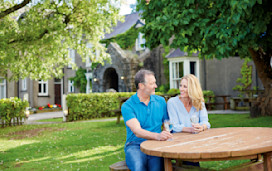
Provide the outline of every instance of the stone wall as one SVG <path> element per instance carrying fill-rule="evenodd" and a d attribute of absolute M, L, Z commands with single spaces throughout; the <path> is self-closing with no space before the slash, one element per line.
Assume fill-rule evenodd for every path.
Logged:
<path fill-rule="evenodd" d="M 110 43 L 109 47 L 108 45 L 107 53 L 109 53 L 111 57 L 111 63 L 105 63 L 105 65 L 104 66 L 100 65 L 93 71 L 93 76 L 92 85 L 92 91 L 95 92 L 105 92 L 107 89 L 114 88 L 109 86 L 108 81 L 110 81 L 105 73 L 108 74 L 114 73 L 113 76 L 117 78 L 118 86 L 118 92 L 129 92 L 133 90 L 134 89 L 133 87 L 132 80 L 134 80 L 135 71 L 137 70 L 137 64 L 138 66 L 137 58 L 135 58 L 134 54 L 123 51 L 118 44 L 114 43 Z M 117 76 L 118 77 L 114 76 L 116 71 Z"/>

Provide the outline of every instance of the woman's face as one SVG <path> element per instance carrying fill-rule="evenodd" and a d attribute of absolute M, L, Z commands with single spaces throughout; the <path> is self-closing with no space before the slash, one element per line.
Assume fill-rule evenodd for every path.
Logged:
<path fill-rule="evenodd" d="M 186 79 L 182 79 L 180 83 L 180 84 L 179 88 L 181 97 L 189 97 L 188 92 L 188 81 Z"/>

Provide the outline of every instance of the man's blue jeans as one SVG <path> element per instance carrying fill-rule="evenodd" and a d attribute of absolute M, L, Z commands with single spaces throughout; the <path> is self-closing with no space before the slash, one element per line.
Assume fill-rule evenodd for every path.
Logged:
<path fill-rule="evenodd" d="M 164 158 L 153 156 L 151 156 L 147 155 L 140 150 L 140 142 L 130 142 L 125 145 L 125 151 L 126 163 L 128 167 L 131 171 L 160 171 L 164 170 L 163 159 Z"/>

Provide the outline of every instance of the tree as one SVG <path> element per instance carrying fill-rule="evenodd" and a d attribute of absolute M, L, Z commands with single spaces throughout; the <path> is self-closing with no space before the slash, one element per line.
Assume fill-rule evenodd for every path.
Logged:
<path fill-rule="evenodd" d="M 105 59 L 109 60 L 109 56 L 105 51 L 105 47 L 99 43 L 105 33 L 109 33 L 112 26 L 116 25 L 118 20 L 122 20 L 121 16 L 118 15 L 119 9 L 112 0 L 47 0 L 21 0 L 18 4 L 18 0 L 0 0 L 0 75 L 7 77 L 7 72 L 11 73 L 9 79 L 14 80 L 21 78 L 29 77 L 32 79 L 42 79 L 46 80 L 52 77 L 61 77 L 63 67 L 71 63 L 68 56 L 68 48 L 76 49 L 81 56 L 83 60 L 88 54 L 93 62 L 98 62 L 102 63 Z M 95 49 L 101 51 L 99 59 L 95 57 L 93 52 Z M 86 42 L 92 43 L 92 48 L 86 48 Z"/>
<path fill-rule="evenodd" d="M 179 48 L 186 51 L 196 50 L 200 51 L 201 57 L 209 58 L 225 58 L 233 56 L 237 53 L 242 57 L 251 57 L 255 64 L 259 77 L 265 87 L 265 92 L 254 105 L 251 112 L 261 113 L 261 115 L 272 115 L 272 70 L 270 64 L 272 49 L 272 25 L 271 21 L 272 13 L 272 3 L 268 0 L 228 0 L 224 1 L 212 0 L 203 0 L 199 1 L 193 0 L 166 0 L 160 1 L 152 0 L 147 2 L 143 1 L 138 5 L 138 10 L 143 10 L 142 16 L 145 21 L 144 29 L 147 47 L 152 48 L 160 44 L 167 46 L 171 37 L 173 38 L 171 48 Z"/>

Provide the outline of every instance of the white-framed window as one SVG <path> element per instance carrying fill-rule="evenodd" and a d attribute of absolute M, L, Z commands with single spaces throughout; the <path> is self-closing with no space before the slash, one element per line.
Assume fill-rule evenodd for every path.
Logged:
<path fill-rule="evenodd" d="M 21 80 L 22 84 L 21 86 L 22 86 L 21 90 L 24 91 L 28 90 L 27 89 L 27 78 L 25 78 Z"/>
<path fill-rule="evenodd" d="M 2 77 L 0 77 L 0 99 L 6 98 L 6 79 L 5 79 Z"/>
<path fill-rule="evenodd" d="M 69 47 L 69 58 L 70 58 L 72 63 L 75 63 L 75 59 L 76 51 L 74 49 L 70 49 Z M 69 63 L 68 68 L 72 68 L 72 65 L 70 64 Z"/>
<path fill-rule="evenodd" d="M 136 40 L 136 51 L 144 50 L 145 48 L 145 41 L 144 34 L 140 32 L 139 31 L 138 38 Z M 143 44 L 143 48 L 142 46 Z"/>
<path fill-rule="evenodd" d="M 74 93 L 75 90 L 74 85 L 74 81 L 70 80 L 68 80 L 68 92 L 70 93 Z"/>
<path fill-rule="evenodd" d="M 48 81 L 40 80 L 39 79 L 38 85 L 39 83 L 38 90 L 38 95 L 41 96 L 48 96 Z"/>
<path fill-rule="evenodd" d="M 181 77 L 188 74 L 192 74 L 199 78 L 199 61 L 198 57 L 182 57 L 178 58 L 170 58 L 169 61 L 169 66 L 170 72 L 169 70 L 170 78 L 170 88 L 179 88 L 179 84 Z"/>

